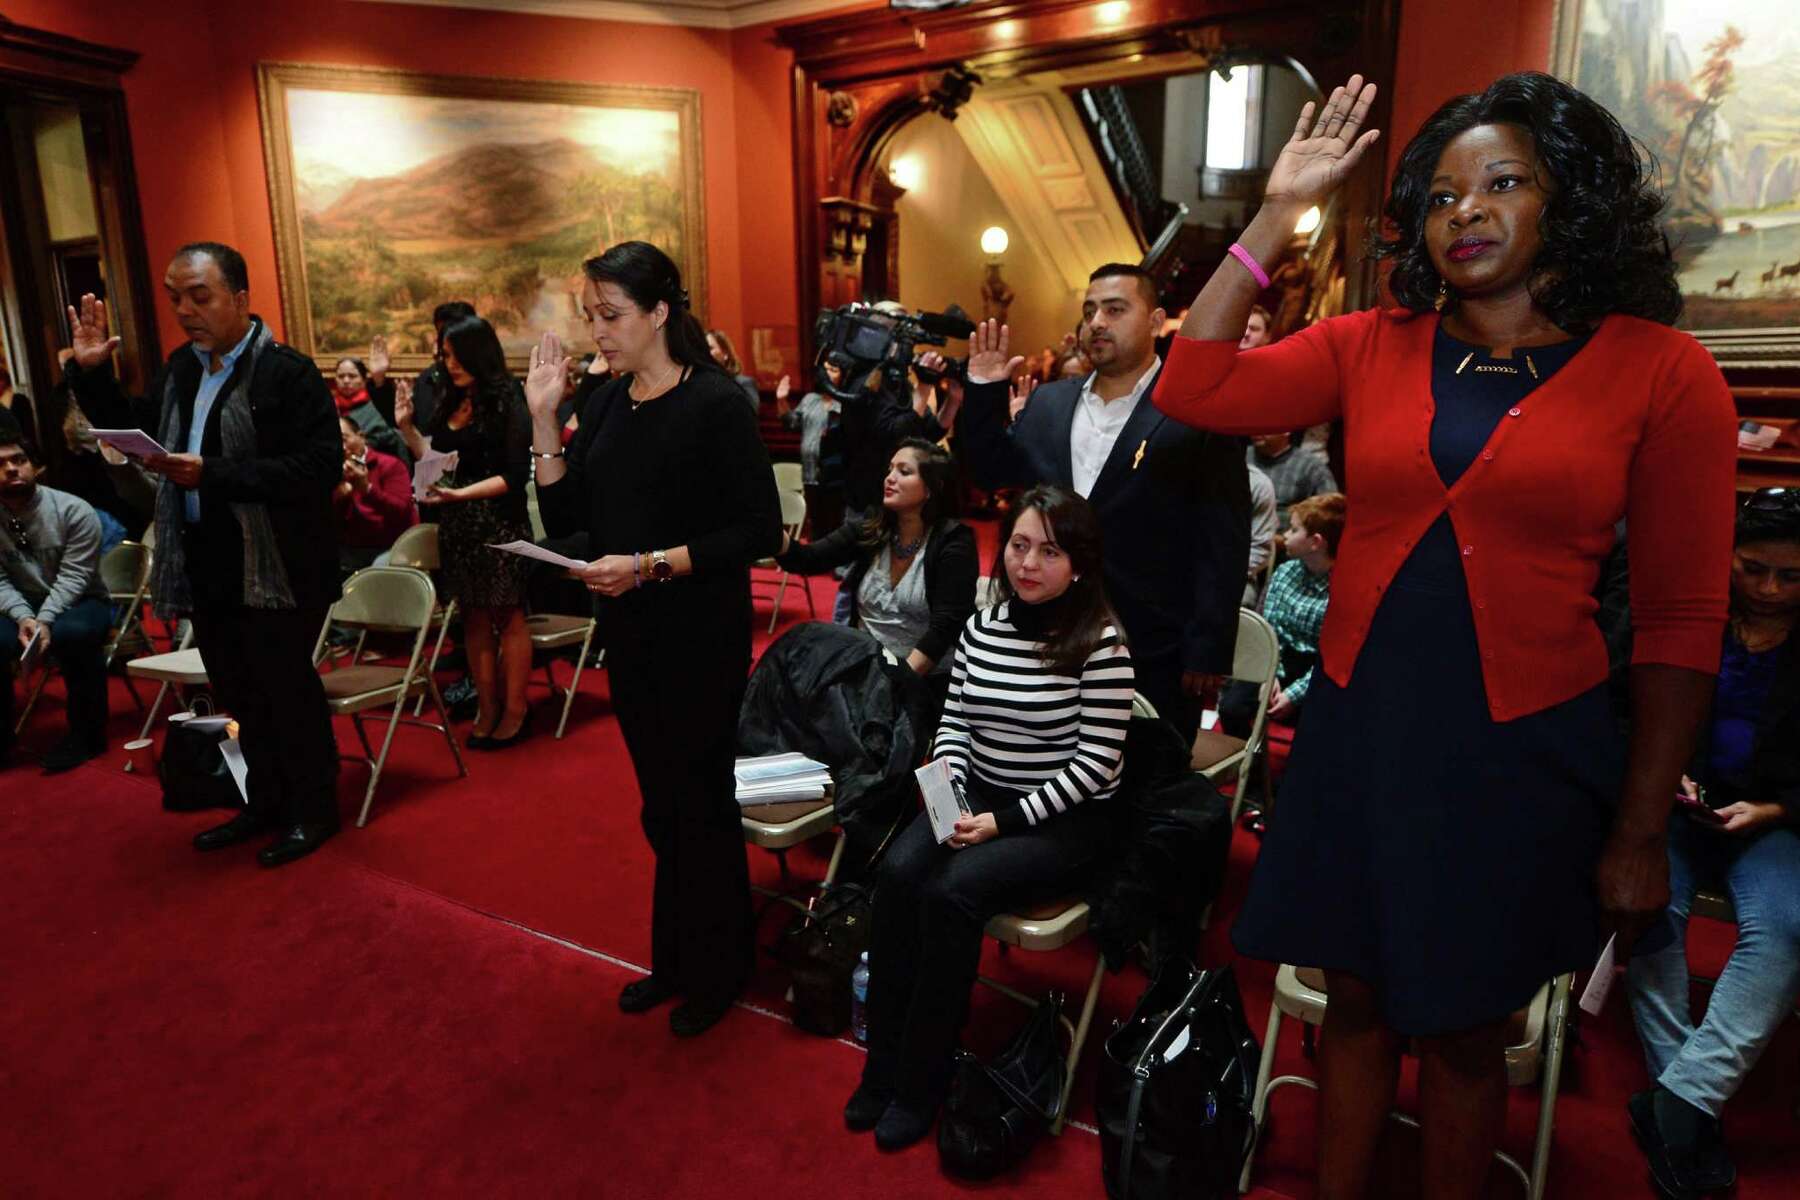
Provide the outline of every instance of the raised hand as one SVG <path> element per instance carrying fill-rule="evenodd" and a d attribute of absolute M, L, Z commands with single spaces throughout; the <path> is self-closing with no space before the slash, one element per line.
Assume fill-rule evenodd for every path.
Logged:
<path fill-rule="evenodd" d="M 967 366 L 967 377 L 970 383 L 982 384 L 1007 380 L 1025 361 L 1023 356 L 1010 356 L 1010 328 L 996 320 L 989 319 L 979 323 L 969 341 L 969 356 Z"/>
<path fill-rule="evenodd" d="M 412 428 L 414 421 L 413 385 L 410 379 L 397 379 L 394 408 L 395 424 L 401 430 Z"/>
<path fill-rule="evenodd" d="M 120 344 L 121 338 L 108 336 L 108 321 L 104 303 L 91 293 L 81 296 L 79 306 L 68 306 L 67 313 L 72 333 L 71 345 L 75 362 L 84 369 L 93 369 L 108 361 L 112 353 Z"/>
<path fill-rule="evenodd" d="M 391 362 L 384 335 L 377 334 L 372 339 L 368 355 L 367 364 L 371 380 L 378 385 L 383 381 L 390 367 Z"/>
<path fill-rule="evenodd" d="M 1364 82 L 1360 75 L 1353 75 L 1346 85 L 1335 88 L 1315 119 L 1315 105 L 1310 101 L 1303 107 L 1292 135 L 1272 167 L 1265 190 L 1265 202 L 1280 202 L 1302 207 L 1321 203 L 1342 184 L 1380 134 L 1378 129 L 1361 130 L 1377 92 L 1376 84 Z"/>
<path fill-rule="evenodd" d="M 565 393 L 569 359 L 558 335 L 552 331 L 543 334 L 538 344 L 532 348 L 525 386 L 527 405 L 533 416 L 554 421 L 555 412 Z"/>
<path fill-rule="evenodd" d="M 791 377 L 785 373 L 779 380 L 775 389 L 774 398 L 778 405 L 785 404 L 791 393 Z"/>
<path fill-rule="evenodd" d="M 1017 379 L 1010 388 L 1009 407 L 1009 421 L 1016 421 L 1026 407 L 1030 396 L 1036 386 L 1036 379 L 1028 374 Z"/>

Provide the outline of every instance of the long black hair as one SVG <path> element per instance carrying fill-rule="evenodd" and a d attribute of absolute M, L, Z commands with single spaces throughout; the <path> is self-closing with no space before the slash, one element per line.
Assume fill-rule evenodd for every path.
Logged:
<path fill-rule="evenodd" d="M 1766 542 L 1790 543 L 1800 545 L 1800 489 L 1789 487 L 1771 487 L 1758 490 L 1745 498 L 1740 504 L 1734 531 L 1734 546 Z"/>
<path fill-rule="evenodd" d="M 1385 210 L 1394 236 L 1374 243 L 1372 253 L 1395 260 L 1388 285 L 1400 305 L 1421 312 L 1436 307 L 1443 283 L 1425 245 L 1425 227 L 1436 166 L 1446 144 L 1465 131 L 1484 124 L 1512 124 L 1532 135 L 1540 161 L 1553 180 L 1539 224 L 1543 245 L 1534 267 L 1533 299 L 1555 324 L 1569 332 L 1586 332 L 1603 316 L 1616 312 L 1672 325 L 1681 312 L 1682 300 L 1670 246 L 1659 220 L 1665 202 L 1656 185 L 1654 160 L 1604 107 L 1569 84 L 1541 72 L 1521 72 L 1499 78 L 1483 92 L 1453 97 L 1430 116 L 1400 155 Z"/>
<path fill-rule="evenodd" d="M 508 409 L 514 403 L 516 385 L 508 368 L 503 348 L 492 326 L 479 316 L 465 316 L 455 320 L 445 328 L 442 341 L 448 346 L 463 370 L 474 378 L 467 390 L 451 383 L 447 390 L 447 402 L 437 405 L 430 433 L 442 432 L 467 395 L 472 397 L 472 422 L 485 438 L 497 440 L 503 437 Z"/>
<path fill-rule="evenodd" d="M 1049 538 L 1068 556 L 1074 576 L 1065 592 L 1052 603 L 1056 614 L 1045 634 L 1043 657 L 1058 674 L 1078 675 L 1111 624 L 1122 643 L 1126 635 L 1103 590 L 1102 530 L 1092 504 L 1074 492 L 1051 485 L 1037 485 L 1020 496 L 1005 517 L 991 573 L 998 601 L 1010 601 L 1016 596 L 1005 566 L 1006 549 L 1019 518 L 1027 511 L 1037 512 Z"/>
<path fill-rule="evenodd" d="M 595 283 L 611 283 L 621 288 L 640 309 L 649 312 L 659 303 L 667 303 L 669 314 L 663 329 L 670 357 L 685 368 L 721 370 L 707 347 L 706 331 L 691 310 L 689 295 L 683 287 L 678 266 L 664 251 L 646 241 L 621 242 L 583 263 L 584 275 Z"/>
<path fill-rule="evenodd" d="M 901 441 L 894 449 L 895 456 L 902 450 L 910 450 L 916 454 L 918 471 L 927 493 L 920 515 L 925 529 L 929 531 L 953 514 L 955 503 L 954 465 L 951 455 L 940 446 L 923 438 L 911 437 Z M 865 547 L 874 548 L 895 537 L 898 531 L 898 516 L 884 505 L 879 505 L 859 529 L 859 541 Z"/>

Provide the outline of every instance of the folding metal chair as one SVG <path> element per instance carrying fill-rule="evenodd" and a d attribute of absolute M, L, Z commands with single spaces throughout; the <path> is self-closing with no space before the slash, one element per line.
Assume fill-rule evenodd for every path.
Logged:
<path fill-rule="evenodd" d="M 438 533 L 437 523 L 423 522 L 410 527 L 399 536 L 388 552 L 389 566 L 414 568 L 429 575 L 440 568 Z M 433 610 L 432 623 L 438 629 L 429 658 L 428 670 L 435 674 L 443 645 L 456 613 L 456 601 L 452 599 L 446 604 L 441 604 Z M 413 716 L 421 716 L 424 698 L 422 693 L 415 702 Z M 357 650 L 359 657 L 362 646 L 359 639 Z"/>
<path fill-rule="evenodd" d="M 791 540 L 798 540 L 806 520 L 806 501 L 803 492 L 778 490 L 780 500 L 782 525 Z M 773 558 L 761 560 L 754 564 L 757 568 L 778 571 L 780 575 L 778 585 L 766 580 L 752 580 L 752 588 L 776 586 L 776 590 L 769 628 L 772 634 L 779 621 L 790 576 Z M 817 619 L 816 603 L 809 587 L 803 583 L 802 589 L 807 599 L 810 616 Z"/>
<path fill-rule="evenodd" d="M 1540 1200 L 1544 1196 L 1562 1061 L 1565 1054 L 1573 975 L 1564 973 L 1544 985 L 1509 1024 L 1505 1055 L 1509 1085 L 1520 1088 L 1541 1080 L 1541 1097 L 1530 1171 L 1508 1153 L 1497 1151 L 1495 1157 L 1522 1182 L 1529 1200 Z M 1268 1095 L 1284 1086 L 1296 1084 L 1317 1090 L 1317 1081 L 1304 1075 L 1286 1075 L 1271 1079 L 1282 1018 L 1288 1015 L 1316 1028 L 1323 1023 L 1328 1002 L 1324 973 L 1316 968 L 1279 967 L 1252 1105 L 1255 1137 L 1238 1183 L 1240 1193 L 1248 1192 L 1254 1160 L 1267 1128 Z M 1420 1126 L 1416 1117 L 1391 1111 L 1389 1117 L 1415 1130 Z"/>
<path fill-rule="evenodd" d="M 322 674 L 328 704 L 333 714 L 350 714 L 364 752 L 360 759 L 370 767 L 371 774 L 357 822 L 358 827 L 365 826 L 397 725 L 402 722 L 442 732 L 462 777 L 468 774 L 457 743 L 448 727 L 448 714 L 436 685 L 422 658 L 436 605 L 435 588 L 423 570 L 401 567 L 372 567 L 356 572 L 345 584 L 342 595 L 322 625 L 314 652 L 315 666 L 323 659 L 330 629 L 334 623 L 356 629 L 361 633 L 375 632 L 413 635 L 411 651 L 406 666 L 356 664 L 327 671 Z M 384 706 L 392 707 L 379 755 L 372 749 L 363 724 L 362 712 Z M 430 696 L 443 722 L 434 723 L 402 715 L 407 700 L 422 692 Z"/>
<path fill-rule="evenodd" d="M 156 681 L 160 685 L 138 736 L 139 740 L 148 738 L 170 689 L 203 688 L 210 684 L 199 648 L 192 646 L 193 630 L 190 623 L 180 636 L 176 650 L 132 659 L 126 665 L 127 676 Z"/>
<path fill-rule="evenodd" d="M 1240 608 L 1237 638 L 1231 678 L 1258 685 L 1258 702 L 1248 738 L 1238 738 L 1217 729 L 1198 731 L 1191 752 L 1191 767 L 1216 783 L 1235 770 L 1236 776 L 1231 805 L 1231 819 L 1235 823 L 1244 802 L 1249 772 L 1255 759 L 1266 750 L 1267 715 L 1280 662 L 1280 641 L 1272 627 L 1259 613 Z M 1263 773 L 1265 809 L 1270 801 L 1268 772 Z"/>
<path fill-rule="evenodd" d="M 557 740 L 563 737 L 575 694 L 586 662 L 597 624 L 595 618 L 548 614 L 533 614 L 526 619 L 534 653 L 575 646 L 579 647 L 570 683 L 566 689 L 559 687 L 554 678 L 551 659 L 546 657 L 542 664 L 547 684 L 552 692 L 563 697 L 562 711 L 555 734 Z"/>

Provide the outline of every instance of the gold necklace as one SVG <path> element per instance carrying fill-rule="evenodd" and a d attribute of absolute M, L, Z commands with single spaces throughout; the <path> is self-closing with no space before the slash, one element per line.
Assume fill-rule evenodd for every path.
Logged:
<path fill-rule="evenodd" d="M 667 383 L 671 373 L 679 373 L 682 365 L 677 362 L 671 364 L 670 370 L 665 372 L 643 397 L 629 396 L 634 408 L 643 404 L 663 393 L 666 389 Z"/>
<path fill-rule="evenodd" d="M 1520 374 L 1519 368 L 1515 365 L 1494 362 L 1475 365 L 1475 373 L 1492 373 L 1514 375 Z M 1459 376 L 1473 359 L 1476 352 L 1470 351 L 1458 365 L 1454 373 Z M 1526 352 L 1523 356 L 1533 378 L 1537 379 L 1542 378 L 1530 355 Z"/>

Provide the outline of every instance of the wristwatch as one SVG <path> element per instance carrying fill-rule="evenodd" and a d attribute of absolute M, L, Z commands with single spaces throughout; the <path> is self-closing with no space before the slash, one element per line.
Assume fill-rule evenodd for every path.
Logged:
<path fill-rule="evenodd" d="M 649 578 L 655 582 L 668 582 L 674 578 L 674 569 L 672 564 L 669 560 L 666 551 L 658 550 L 652 552 Z"/>

